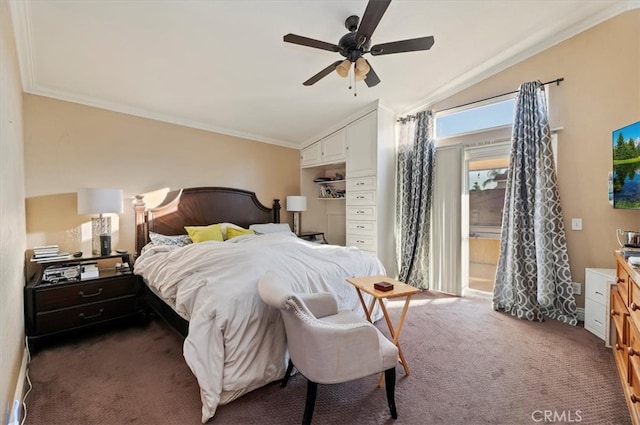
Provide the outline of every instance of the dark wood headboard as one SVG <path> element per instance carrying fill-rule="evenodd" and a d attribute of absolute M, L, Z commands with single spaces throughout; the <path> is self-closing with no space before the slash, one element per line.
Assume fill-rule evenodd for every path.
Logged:
<path fill-rule="evenodd" d="M 135 211 L 136 233 L 135 243 L 136 257 L 140 252 L 143 246 L 148 243 L 150 231 L 167 235 L 187 234 L 183 226 L 201 226 L 225 222 L 233 223 L 246 228 L 252 224 L 263 223 L 280 223 L 280 204 L 279 199 L 274 199 L 272 208 L 265 207 L 257 198 L 254 192 L 239 189 L 219 187 L 199 187 L 197 188 L 187 188 L 169 192 L 162 203 L 157 207 L 147 209 L 142 195 L 136 195 Z"/>

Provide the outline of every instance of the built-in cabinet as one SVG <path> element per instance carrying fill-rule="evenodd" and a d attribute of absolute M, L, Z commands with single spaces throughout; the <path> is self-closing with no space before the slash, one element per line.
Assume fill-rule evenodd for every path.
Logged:
<path fill-rule="evenodd" d="M 633 424 L 640 425 L 640 285 L 640 270 L 631 267 L 626 260 L 620 254 L 616 253 L 616 283 L 610 286 L 610 323 L 609 342 L 613 348 L 615 362 L 623 388 L 624 394 Z"/>
<path fill-rule="evenodd" d="M 342 128 L 305 148 L 301 150 L 301 168 L 320 166 L 323 165 L 340 163 L 346 161 L 347 141 L 347 132 L 346 128 Z"/>
<path fill-rule="evenodd" d="M 379 258 L 385 267 L 388 275 L 393 277 L 397 276 L 395 254 L 394 224 L 395 202 L 395 149 L 394 126 L 395 118 L 393 113 L 378 105 L 377 108 L 350 122 L 344 127 L 302 150 L 301 161 L 301 187 L 307 198 L 317 198 L 317 193 L 311 192 L 309 181 L 319 177 L 332 177 L 335 167 L 344 166 L 345 190 L 345 198 L 338 204 L 334 202 L 318 202 L 316 206 L 311 202 L 306 213 L 308 220 L 305 229 L 324 231 L 330 243 L 351 246 L 370 252 Z M 320 149 L 320 159 L 315 162 L 310 158 L 317 156 L 315 149 Z M 338 227 L 336 220 L 341 213 L 342 224 Z M 340 163 L 340 157 L 344 145 L 344 157 Z M 332 231 L 332 226 L 341 230 Z M 309 211 L 311 206 L 317 211 Z M 312 229 L 307 226 L 318 227 Z"/>

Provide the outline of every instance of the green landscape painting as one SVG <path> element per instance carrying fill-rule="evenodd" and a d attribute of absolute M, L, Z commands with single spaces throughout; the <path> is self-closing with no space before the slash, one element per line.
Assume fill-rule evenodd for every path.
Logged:
<path fill-rule="evenodd" d="M 623 208 L 640 209 L 640 121 L 632 124 L 612 132 L 613 148 L 613 204 L 615 208 Z"/>

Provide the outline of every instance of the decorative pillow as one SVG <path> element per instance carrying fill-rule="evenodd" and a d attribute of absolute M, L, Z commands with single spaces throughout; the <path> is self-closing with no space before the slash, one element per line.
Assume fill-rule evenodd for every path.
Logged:
<path fill-rule="evenodd" d="M 220 224 L 213 224 L 208 226 L 185 226 L 184 228 L 188 233 L 192 241 L 195 243 L 207 241 L 217 241 L 224 242 Z"/>
<path fill-rule="evenodd" d="M 158 245 L 180 247 L 193 243 L 189 235 L 180 235 L 170 236 L 157 233 L 149 231 L 149 235 L 150 239 L 153 244 Z"/>
<path fill-rule="evenodd" d="M 239 228 L 238 228 L 231 227 L 227 228 L 227 239 L 231 239 L 235 237 L 240 236 L 251 234 L 255 234 L 254 230 Z"/>
<path fill-rule="evenodd" d="M 252 224 L 249 228 L 254 231 L 258 234 L 264 234 L 282 232 L 291 232 L 291 230 L 288 223 L 267 223 L 263 224 Z"/>

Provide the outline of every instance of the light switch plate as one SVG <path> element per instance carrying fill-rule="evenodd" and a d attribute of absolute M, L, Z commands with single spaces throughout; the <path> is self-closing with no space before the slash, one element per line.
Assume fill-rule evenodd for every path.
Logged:
<path fill-rule="evenodd" d="M 574 230 L 582 230 L 582 219 L 580 218 L 572 218 L 571 225 L 571 229 Z"/>

